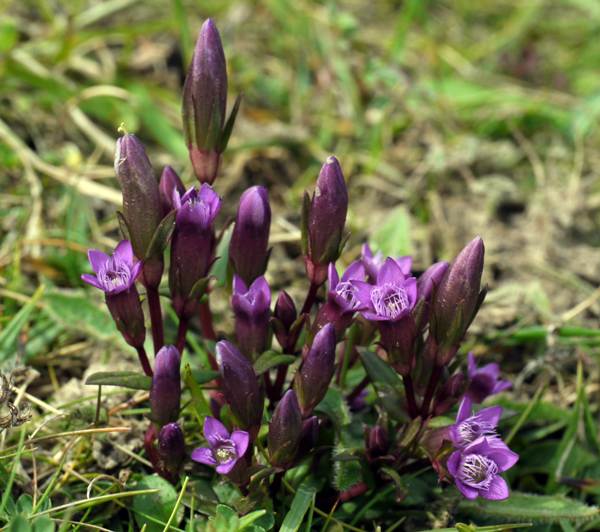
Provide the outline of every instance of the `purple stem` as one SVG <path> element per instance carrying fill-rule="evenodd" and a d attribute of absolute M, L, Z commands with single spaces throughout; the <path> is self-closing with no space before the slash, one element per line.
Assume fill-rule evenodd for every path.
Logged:
<path fill-rule="evenodd" d="M 413 381 L 411 375 L 403 376 L 403 382 L 405 390 L 406 399 L 409 416 L 413 419 L 418 416 L 418 409 L 416 403 Z"/>
<path fill-rule="evenodd" d="M 185 348 L 185 341 L 188 328 L 190 322 L 185 318 L 180 318 L 178 329 L 177 333 L 176 346 L 181 356 Z"/>
<path fill-rule="evenodd" d="M 148 376 L 153 377 L 153 372 L 150 363 L 145 350 L 143 346 L 141 346 L 136 348 L 138 355 L 139 360 L 143 369 L 144 373 Z"/>
<path fill-rule="evenodd" d="M 146 286 L 151 322 L 152 335 L 155 354 L 163 347 L 164 343 L 163 321 L 158 287 L 150 286 Z"/>
<path fill-rule="evenodd" d="M 442 372 L 442 366 L 435 364 L 432 371 L 426 390 L 423 401 L 421 409 L 421 416 L 424 418 L 428 417 L 429 413 L 430 404 L 439 381 L 439 378 Z"/>

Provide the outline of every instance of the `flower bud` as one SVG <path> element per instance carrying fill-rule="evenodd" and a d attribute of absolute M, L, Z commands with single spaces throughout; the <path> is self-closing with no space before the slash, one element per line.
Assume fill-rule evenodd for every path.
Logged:
<path fill-rule="evenodd" d="M 174 205 L 177 210 L 175 226 L 171 243 L 171 263 L 169 271 L 169 284 L 174 308 L 179 317 L 189 318 L 196 311 L 200 294 L 193 293 L 197 283 L 208 276 L 214 257 L 216 243 L 213 225 L 214 220 L 220 210 L 221 200 L 209 185 L 204 184 L 198 189 L 192 188 L 180 197 L 176 191 L 173 196 Z"/>
<path fill-rule="evenodd" d="M 319 436 L 319 418 L 316 416 L 312 416 L 303 421 L 298 452 L 298 455 L 304 455 L 313 449 L 317 445 Z"/>
<path fill-rule="evenodd" d="M 242 346 L 242 352 L 251 360 L 265 351 L 269 335 L 269 325 L 271 294 L 269 286 L 264 277 L 257 278 L 248 289 L 243 280 L 236 274 L 233 281 L 233 293 L 231 301 L 235 317 L 235 328 L 238 345 Z"/>
<path fill-rule="evenodd" d="M 163 426 L 158 435 L 158 453 L 161 463 L 161 470 L 170 479 L 176 480 L 185 456 L 185 445 L 183 432 L 178 424 L 173 422 Z"/>
<path fill-rule="evenodd" d="M 286 467 L 292 464 L 297 452 L 302 430 L 302 416 L 296 395 L 293 390 L 288 390 L 280 401 L 275 409 L 273 416 L 269 425 L 268 442 L 269 455 L 271 464 L 276 467 Z"/>
<path fill-rule="evenodd" d="M 222 391 L 234 415 L 240 423 L 242 428 L 250 433 L 252 440 L 256 437 L 261 424 L 264 404 L 264 395 L 258 383 L 257 377 L 251 364 L 246 357 L 242 355 L 236 347 L 230 342 L 223 340 L 216 344 L 216 352 L 219 369 L 221 375 Z"/>
<path fill-rule="evenodd" d="M 173 202 L 173 195 L 175 191 L 181 197 L 185 192 L 185 188 L 181 180 L 175 171 L 171 166 L 168 165 L 164 167 L 159 184 L 159 190 L 163 216 L 165 216 L 176 207 Z"/>
<path fill-rule="evenodd" d="M 435 289 L 440 283 L 449 267 L 449 263 L 443 261 L 432 264 L 417 280 L 417 290 L 419 299 L 429 300 L 431 297 Z"/>
<path fill-rule="evenodd" d="M 155 360 L 154 373 L 152 379 L 152 383 L 150 392 L 151 416 L 154 422 L 161 426 L 171 422 L 175 422 L 179 416 L 181 390 L 180 375 L 180 352 L 173 346 L 163 346 L 156 355 Z"/>
<path fill-rule="evenodd" d="M 123 217 L 126 223 L 135 256 L 140 260 L 144 260 L 143 282 L 147 285 L 158 286 L 162 274 L 163 262 L 162 256 L 149 258 L 146 256 L 155 232 L 162 218 L 162 209 L 159 192 L 158 183 L 149 160 L 142 144 L 136 136 L 131 134 L 127 134 L 117 140 L 115 158 L 115 171 L 121 186 L 123 198 Z"/>
<path fill-rule="evenodd" d="M 334 372 L 336 339 L 334 326 L 327 323 L 315 336 L 313 342 L 294 378 L 294 388 L 296 392 L 303 416 L 306 417 L 311 414 L 316 405 L 322 400 L 325 395 Z"/>
<path fill-rule="evenodd" d="M 464 394 L 467 382 L 463 373 L 456 373 L 448 378 L 444 384 L 444 385 L 439 388 L 436 394 L 434 406 L 434 415 L 438 416 L 442 415 L 452 408 Z"/>
<path fill-rule="evenodd" d="M 338 160 L 331 155 L 321 169 L 312 199 L 306 193 L 304 201 L 302 227 L 302 241 L 307 273 L 312 283 L 320 285 L 326 280 L 328 263 L 336 261 L 339 256 L 344 234 L 344 229 L 348 205 L 348 194 L 343 174 Z"/>
<path fill-rule="evenodd" d="M 272 322 L 275 335 L 282 348 L 286 349 L 291 337 L 290 334 L 291 329 L 297 319 L 297 310 L 294 302 L 286 291 L 281 291 L 276 302 Z"/>
<path fill-rule="evenodd" d="M 229 248 L 229 257 L 234 270 L 248 286 L 265 273 L 269 256 L 268 244 L 271 219 L 271 211 L 269 203 L 267 189 L 261 186 L 253 186 L 245 191 L 241 197 Z"/>
<path fill-rule="evenodd" d="M 484 259 L 484 245 L 481 238 L 477 237 L 468 244 L 457 256 L 444 275 L 435 293 L 432 305 L 431 322 L 431 332 L 440 349 L 438 364 L 445 364 L 453 357 L 460 342 L 478 310 L 485 295 L 485 290 L 480 290 L 481 279 Z"/>
<path fill-rule="evenodd" d="M 184 133 L 194 171 L 200 182 L 212 183 L 217 175 L 220 157 L 220 141 L 225 120 L 227 97 L 227 74 L 225 57 L 219 33 L 212 20 L 208 18 L 201 28 L 191 63 L 184 83 L 182 108 Z"/>
<path fill-rule="evenodd" d="M 371 428 L 367 427 L 365 430 L 365 444 L 367 456 L 370 461 L 385 455 L 387 453 L 389 446 L 389 438 L 387 429 L 383 426 L 378 424 Z"/>
<path fill-rule="evenodd" d="M 408 375 L 414 367 L 415 359 L 415 340 L 417 336 L 417 331 L 415 321 L 411 315 L 408 315 L 395 322 L 389 321 L 379 321 L 378 324 L 381 337 L 381 343 L 387 352 L 390 363 L 398 373 L 404 376 Z"/>

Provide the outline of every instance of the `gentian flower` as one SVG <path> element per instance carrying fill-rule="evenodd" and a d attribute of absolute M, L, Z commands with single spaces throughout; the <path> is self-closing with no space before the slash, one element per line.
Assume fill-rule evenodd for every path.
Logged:
<path fill-rule="evenodd" d="M 296 307 L 294 302 L 290 295 L 285 290 L 279 293 L 274 310 L 273 317 L 271 321 L 275 335 L 281 347 L 287 350 L 293 349 L 294 346 L 288 346 L 288 344 L 294 337 L 291 333 L 294 325 L 298 317 Z"/>
<path fill-rule="evenodd" d="M 201 290 L 198 290 L 198 283 L 207 277 L 211 266 L 214 260 L 215 242 L 213 223 L 220 209 L 221 201 L 210 185 L 204 183 L 199 189 L 191 188 L 181 196 L 175 188 L 173 195 L 173 205 L 177 209 L 175 226 L 171 244 L 171 263 L 169 271 L 169 284 L 175 310 L 180 317 L 189 318 L 196 310 Z"/>
<path fill-rule="evenodd" d="M 212 417 L 206 416 L 204 424 L 204 436 L 210 446 L 197 448 L 192 452 L 191 457 L 194 461 L 214 467 L 219 474 L 226 474 L 230 473 L 236 464 L 245 454 L 249 444 L 249 435 L 246 431 L 234 430 L 231 434 L 227 429 L 220 421 Z"/>
<path fill-rule="evenodd" d="M 123 240 L 117 246 L 112 257 L 98 250 L 92 249 L 88 251 L 88 257 L 95 275 L 85 274 L 81 276 L 82 280 L 104 292 L 107 305 L 117 327 L 122 334 L 127 343 L 136 348 L 142 348 L 145 337 L 145 329 L 143 312 L 135 282 L 142 270 L 142 263 L 134 260 L 132 245 L 129 241 Z"/>
<path fill-rule="evenodd" d="M 458 412 L 455 424 L 450 427 L 449 436 L 455 448 L 459 449 L 464 448 L 476 440 L 484 437 L 491 441 L 499 441 L 500 439 L 497 434 L 496 430 L 502 411 L 502 407 L 496 406 L 483 409 L 475 414 L 472 411 L 472 401 L 466 396 L 461 403 Z"/>
<path fill-rule="evenodd" d="M 348 194 L 342 170 L 337 159 L 331 155 L 322 167 L 317 180 L 315 191 L 311 198 L 306 192 L 304 200 L 302 219 L 302 242 L 307 274 L 312 284 L 319 286 L 326 280 L 328 264 L 336 261 L 339 256 L 341 247 L 348 206 Z"/>
<path fill-rule="evenodd" d="M 277 405 L 269 424 L 268 441 L 268 446 L 270 463 L 274 466 L 284 468 L 292 464 L 297 452 L 301 437 L 303 424 L 302 420 L 302 416 L 296 394 L 293 390 L 288 390 L 284 395 Z"/>
<path fill-rule="evenodd" d="M 249 288 L 236 273 L 233 280 L 233 293 L 231 301 L 235 317 L 235 325 L 236 337 L 242 351 L 251 360 L 265 351 L 269 334 L 269 323 L 271 296 L 269 285 L 264 277 L 257 278 Z"/>
<path fill-rule="evenodd" d="M 360 261 L 354 261 L 346 270 L 342 276 L 341 281 L 334 264 L 330 263 L 328 270 L 328 285 L 327 300 L 325 304 L 320 307 L 313 326 L 313 331 L 320 330 L 326 323 L 331 323 L 335 326 L 337 337 L 341 338 L 344 332 L 351 322 L 354 313 L 364 307 L 359 300 L 357 296 L 357 288 L 351 281 L 365 281 L 365 269 L 363 265 Z"/>
<path fill-rule="evenodd" d="M 379 271 L 383 265 L 385 261 L 383 254 L 379 251 L 374 255 L 369 245 L 366 243 L 362 245 L 360 262 L 364 265 L 366 273 L 373 282 L 377 279 Z M 412 265 L 412 256 L 401 256 L 393 259 L 398 265 L 405 276 L 410 276 Z"/>
<path fill-rule="evenodd" d="M 240 276 L 246 285 L 250 285 L 256 279 L 264 274 L 266 270 L 270 252 L 268 246 L 271 218 L 271 212 L 267 188 L 260 186 L 253 186 L 245 191 L 241 196 L 229 248 L 229 258 L 234 271 Z"/>
<path fill-rule="evenodd" d="M 482 403 L 488 396 L 496 394 L 511 388 L 512 384 L 509 380 L 500 380 L 500 370 L 499 365 L 495 363 L 490 363 L 478 369 L 473 353 L 468 353 L 468 376 L 470 381 L 467 389 L 466 394 L 474 403 Z"/>
<path fill-rule="evenodd" d="M 162 208 L 163 216 L 166 216 L 169 212 L 175 208 L 173 203 L 174 193 L 176 191 L 178 197 L 185 193 L 185 188 L 181 180 L 175 171 L 171 166 L 168 165 L 164 167 L 159 183 L 159 191 Z"/>
<path fill-rule="evenodd" d="M 519 456 L 508 448 L 500 439 L 492 439 L 484 436 L 475 440 L 462 449 L 454 451 L 447 460 L 447 469 L 452 476 L 459 491 L 468 499 L 476 499 L 479 495 L 486 499 L 497 500 L 506 499 L 509 495 L 509 489 L 507 483 L 499 474 L 511 468 L 518 460 Z"/>
<path fill-rule="evenodd" d="M 350 281 L 356 288 L 356 297 L 363 308 L 360 312 L 364 318 L 377 324 L 381 335 L 381 343 L 385 349 L 392 365 L 402 375 L 407 375 L 412 368 L 414 361 L 414 343 L 416 336 L 416 326 L 415 321 L 411 313 L 417 301 L 417 283 L 414 277 L 406 277 L 397 261 L 391 258 L 387 258 L 377 274 L 376 284 L 372 284 L 362 281 Z"/>
<path fill-rule="evenodd" d="M 181 389 L 180 370 L 180 354 L 176 347 L 169 345 L 161 348 L 156 355 L 150 393 L 151 415 L 152 420 L 162 427 L 168 423 L 176 421 L 179 416 Z"/>
<path fill-rule="evenodd" d="M 158 435 L 158 455 L 161 463 L 160 468 L 163 475 L 170 480 L 176 481 L 180 469 L 185 456 L 185 444 L 183 432 L 178 423 L 172 422 L 163 426 Z"/>

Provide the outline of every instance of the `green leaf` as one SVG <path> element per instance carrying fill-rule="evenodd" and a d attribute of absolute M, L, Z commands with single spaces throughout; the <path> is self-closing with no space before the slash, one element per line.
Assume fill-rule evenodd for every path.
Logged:
<path fill-rule="evenodd" d="M 12 518 L 8 524 L 7 529 L 8 532 L 31 532 L 32 530 L 31 526 L 27 518 L 21 514 L 17 514 Z"/>
<path fill-rule="evenodd" d="M 214 370 L 201 370 L 196 369 L 192 370 L 191 369 L 194 380 L 199 385 L 208 383 L 214 380 L 219 376 L 219 372 Z"/>
<path fill-rule="evenodd" d="M 371 241 L 374 245 L 375 249 L 382 252 L 384 256 L 398 256 L 410 254 L 412 249 L 410 237 L 410 217 L 406 207 L 399 207 L 387 214 L 386 220 L 383 224 L 372 236 Z"/>
<path fill-rule="evenodd" d="M 253 526 L 256 521 L 260 519 L 267 514 L 267 510 L 263 509 L 261 510 L 257 510 L 249 513 L 240 518 L 239 523 L 239 530 L 242 531 L 246 528 Z"/>
<path fill-rule="evenodd" d="M 161 221 L 156 229 L 146 252 L 145 260 L 147 260 L 151 258 L 162 257 L 165 249 L 172 234 L 175 227 L 175 221 L 176 211 L 172 209 Z"/>
<path fill-rule="evenodd" d="M 286 515 L 280 529 L 280 532 L 296 532 L 300 527 L 306 513 L 314 503 L 316 491 L 315 487 L 311 485 L 308 481 L 304 481 L 297 490 L 289 510 Z"/>
<path fill-rule="evenodd" d="M 218 286 L 226 286 L 228 283 L 229 246 L 233 230 L 233 225 L 230 225 L 223 234 L 218 244 L 216 254 L 217 257 L 211 269 L 211 276 L 216 278 Z"/>
<path fill-rule="evenodd" d="M 333 484 L 338 491 L 343 492 L 364 481 L 360 459 L 356 456 L 350 455 L 343 446 L 336 446 L 333 452 L 333 467 L 334 471 Z"/>
<path fill-rule="evenodd" d="M 235 122 L 241 104 L 242 96 L 238 95 L 236 98 L 234 105 L 227 120 L 221 133 L 220 137 L 218 141 L 218 151 L 223 154 L 228 144 Z"/>
<path fill-rule="evenodd" d="M 16 346 L 18 335 L 28 320 L 44 290 L 44 286 L 42 284 L 36 291 L 31 298 L 13 317 L 8 324 L 0 333 L 0 363 L 4 362 L 10 358 L 14 357 L 17 351 Z"/>
<path fill-rule="evenodd" d="M 333 388 L 329 388 L 321 402 L 315 408 L 316 412 L 324 414 L 336 425 L 338 429 L 350 423 L 351 419 L 348 406 L 342 393 L 337 389 Z"/>
<path fill-rule="evenodd" d="M 157 475 L 149 475 L 142 478 L 137 484 L 135 489 L 158 489 L 158 491 L 153 493 L 138 495 L 134 496 L 132 505 L 136 521 L 141 529 L 146 524 L 145 530 L 148 532 L 162 532 L 170 517 L 172 511 L 177 501 L 178 493 L 170 482 Z M 178 525 L 183 515 L 183 509 L 181 508 L 172 524 Z"/>
<path fill-rule="evenodd" d="M 40 516 L 34 520 L 32 524 L 33 526 L 33 532 L 54 532 L 55 528 L 55 524 L 50 517 L 46 516 Z"/>
<path fill-rule="evenodd" d="M 235 511 L 231 508 L 220 503 L 217 507 L 215 516 L 210 518 L 208 528 L 209 532 L 235 532 L 239 530 L 240 519 Z"/>
<path fill-rule="evenodd" d="M 204 396 L 203 391 L 200 387 L 193 374 L 190 365 L 186 364 L 183 370 L 183 380 L 186 387 L 190 390 L 191 396 L 191 406 L 193 409 L 199 424 L 202 424 L 204 417 L 211 414 L 211 411 L 209 405 Z"/>
<path fill-rule="evenodd" d="M 594 506 L 589 506 L 577 500 L 559 496 L 546 496 L 529 494 L 513 491 L 508 499 L 501 501 L 493 501 L 482 499 L 473 501 L 463 500 L 458 508 L 468 514 L 479 517 L 487 517 L 503 519 L 510 521 L 530 521 L 538 523 L 556 523 L 561 520 L 574 521 L 582 521 L 591 519 L 599 516 L 599 509 Z"/>
<path fill-rule="evenodd" d="M 259 375 L 275 367 L 282 365 L 287 365 L 291 364 L 297 360 L 297 356 L 283 354 L 273 351 L 265 351 L 254 363 L 254 369 L 256 374 Z"/>
<path fill-rule="evenodd" d="M 134 371 L 115 371 L 113 372 L 100 372 L 90 375 L 87 379 L 85 384 L 90 385 L 101 385 L 118 386 L 131 389 L 142 390 L 150 390 L 152 382 L 151 377 L 145 375 Z"/>

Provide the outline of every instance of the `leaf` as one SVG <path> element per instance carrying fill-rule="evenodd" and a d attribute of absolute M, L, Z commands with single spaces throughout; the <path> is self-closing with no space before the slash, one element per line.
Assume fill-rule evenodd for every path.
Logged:
<path fill-rule="evenodd" d="M 306 513 L 314 503 L 316 489 L 308 481 L 304 481 L 299 487 L 292 501 L 290 508 L 285 517 L 280 529 L 280 532 L 296 532 L 300 527 Z"/>
<path fill-rule="evenodd" d="M 242 531 L 246 528 L 253 526 L 256 521 L 260 519 L 267 514 L 266 508 L 261 510 L 257 510 L 249 513 L 240 518 L 239 523 L 239 530 Z"/>
<path fill-rule="evenodd" d="M 297 356 L 283 354 L 273 351 L 265 351 L 254 363 L 254 369 L 256 374 L 259 375 L 275 367 L 282 365 L 287 365 L 291 364 L 297 360 Z"/>
<path fill-rule="evenodd" d="M 115 371 L 113 372 L 98 372 L 91 375 L 86 380 L 85 384 L 90 385 L 99 385 L 118 386 L 131 389 L 150 391 L 152 381 L 151 377 L 145 375 L 134 371 Z"/>
<path fill-rule="evenodd" d="M 33 532 L 54 532 L 55 528 L 55 523 L 47 516 L 40 516 L 34 520 L 32 524 L 33 528 L 32 527 Z"/>
<path fill-rule="evenodd" d="M 31 298 L 12 318 L 6 327 L 0 333 L 0 363 L 4 362 L 10 358 L 14 357 L 17 351 L 16 346 L 18 336 L 28 320 L 44 290 L 44 285 L 40 285 Z"/>
<path fill-rule="evenodd" d="M 131 240 L 129 227 L 128 226 L 124 216 L 121 211 L 117 211 L 117 213 L 116 213 L 120 231 L 124 240 Z"/>
<path fill-rule="evenodd" d="M 242 98 L 241 94 L 236 97 L 234 105 L 226 122 L 221 133 L 220 137 L 218 141 L 218 148 L 217 148 L 220 153 L 224 152 L 228 144 L 235 122 L 241 104 Z"/>
<path fill-rule="evenodd" d="M 231 508 L 220 503 L 217 507 L 215 516 L 210 518 L 208 528 L 209 532 L 234 532 L 239 530 L 239 524 L 240 520 L 236 512 Z"/>
<path fill-rule="evenodd" d="M 191 370 L 195 382 L 199 385 L 206 384 L 214 380 L 219 376 L 219 372 L 214 370 L 201 370 L 195 369 Z"/>
<path fill-rule="evenodd" d="M 176 211 L 172 209 L 161 221 L 157 227 L 153 235 L 150 243 L 146 252 L 145 260 L 162 256 L 175 227 L 175 221 Z"/>
<path fill-rule="evenodd" d="M 7 528 L 7 532 L 31 532 L 32 530 L 31 526 L 27 518 L 21 514 L 17 514 L 12 518 L 8 524 Z"/>
<path fill-rule="evenodd" d="M 230 225 L 223 234 L 218 244 L 216 254 L 217 258 L 214 263 L 211 269 L 211 275 L 216 278 L 218 286 L 226 286 L 228 283 L 229 246 L 233 230 L 233 225 Z"/>
<path fill-rule="evenodd" d="M 209 405 L 204 396 L 203 392 L 195 378 L 192 372 L 190 365 L 186 364 L 183 371 L 183 380 L 186 386 L 190 390 L 191 396 L 191 406 L 193 409 L 199 424 L 202 424 L 203 418 L 211 413 Z"/>
<path fill-rule="evenodd" d="M 350 423 L 351 419 L 348 406 L 342 393 L 337 389 L 333 388 L 329 388 L 321 402 L 316 406 L 315 411 L 324 414 L 335 424 L 338 429 Z"/>
<path fill-rule="evenodd" d="M 142 478 L 136 485 L 136 489 L 157 489 L 157 492 L 138 495 L 134 496 L 132 505 L 136 521 L 140 528 L 145 527 L 146 532 L 162 532 L 170 517 L 172 511 L 177 501 L 178 494 L 172 484 L 158 475 L 149 475 Z M 183 509 L 180 511 L 172 523 L 177 525 L 183 515 Z"/>
<path fill-rule="evenodd" d="M 382 252 L 384 256 L 396 256 L 407 255 L 411 253 L 410 228 L 410 217 L 406 207 L 398 207 L 387 214 L 386 220 L 380 228 L 374 232 L 371 241 L 376 249 Z"/>
<path fill-rule="evenodd" d="M 599 509 L 594 506 L 589 506 L 577 500 L 557 495 L 551 496 L 535 495 L 513 491 L 508 499 L 503 501 L 493 501 L 482 499 L 473 501 L 463 500 L 459 505 L 459 509 L 470 515 L 504 519 L 508 521 L 530 521 L 542 523 L 556 523 L 561 520 L 574 521 L 582 521 L 591 519 L 599 516 Z"/>
<path fill-rule="evenodd" d="M 333 452 L 333 467 L 334 471 L 333 484 L 338 491 L 343 492 L 364 481 L 360 459 L 356 456 L 347 453 L 347 448 L 337 445 Z"/>

